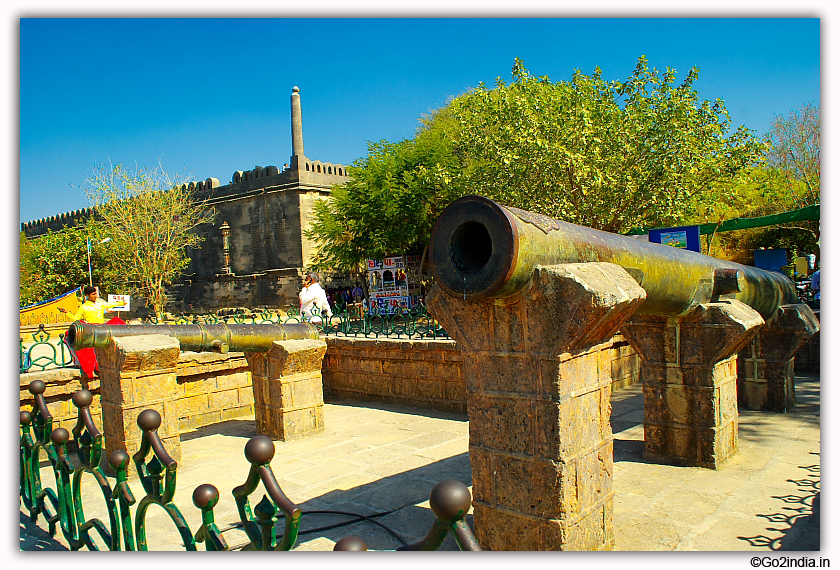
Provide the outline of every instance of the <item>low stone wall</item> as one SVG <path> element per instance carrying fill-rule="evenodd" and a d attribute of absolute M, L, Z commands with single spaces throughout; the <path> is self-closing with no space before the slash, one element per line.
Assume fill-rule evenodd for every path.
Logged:
<path fill-rule="evenodd" d="M 230 353 L 226 354 L 182 352 L 177 365 L 177 380 L 179 392 L 179 431 L 186 431 L 232 419 L 243 418 L 254 419 L 254 399 L 248 363 L 243 353 Z M 94 396 L 90 409 L 95 424 L 103 430 L 101 416 L 100 383 L 98 378 L 82 379 L 79 369 L 53 369 L 20 375 L 20 410 L 31 410 L 34 400 L 28 389 L 30 382 L 37 379 L 45 382 L 46 390 L 44 394 L 48 409 L 53 416 L 53 428 L 62 427 L 71 430 L 77 420 L 77 409 L 72 402 L 72 395 L 81 388 L 89 390 Z"/>
<path fill-rule="evenodd" d="M 180 355 L 177 367 L 177 381 L 180 393 L 178 404 L 180 408 L 179 427 L 180 431 L 186 431 L 232 419 L 243 418 L 254 418 L 254 396 L 252 388 L 252 379 L 244 353 L 234 353 L 220 354 L 208 352 L 185 352 Z"/>
<path fill-rule="evenodd" d="M 354 400 L 397 404 L 466 414 L 466 389 L 462 375 L 463 356 L 454 340 L 404 340 L 333 337 L 326 337 L 327 351 L 322 370 L 325 398 Z M 614 337 L 609 359 L 613 390 L 639 382 L 640 360 L 626 340 L 619 334 Z"/>
<path fill-rule="evenodd" d="M 640 358 L 624 337 L 620 334 L 616 334 L 613 338 L 612 353 L 610 356 L 610 370 L 612 381 L 612 390 L 625 388 L 637 383 L 640 381 Z"/>
<path fill-rule="evenodd" d="M 463 358 L 455 342 L 451 340 L 402 340 L 337 337 L 326 337 L 327 350 L 322 369 L 325 398 L 355 400 L 406 405 L 421 408 L 466 413 L 466 390 L 461 373 Z"/>
<path fill-rule="evenodd" d="M 400 404 L 419 408 L 466 413 L 466 390 L 462 375 L 463 356 L 454 340 L 397 340 L 325 337 L 327 349 L 322 368 L 325 398 Z M 177 380 L 179 392 L 179 431 L 186 431 L 232 419 L 254 418 L 254 397 L 251 372 L 243 352 L 225 354 L 184 352 L 180 354 L 177 366 Z M 76 424 L 77 410 L 71 400 L 73 393 L 83 387 L 94 394 L 91 412 L 96 425 L 102 427 L 99 378 L 83 379 L 77 369 L 54 369 L 20 375 L 20 410 L 30 410 L 34 400 L 27 389 L 30 382 L 38 378 L 46 383 L 45 401 L 54 419 L 54 427 L 63 427 L 69 430 Z M 616 335 L 613 340 L 610 369 L 614 389 L 628 386 L 639 381 L 639 358 L 621 335 Z"/>

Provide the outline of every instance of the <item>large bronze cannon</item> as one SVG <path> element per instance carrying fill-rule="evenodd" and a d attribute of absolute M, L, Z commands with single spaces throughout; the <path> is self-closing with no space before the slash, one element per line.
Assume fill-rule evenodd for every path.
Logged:
<path fill-rule="evenodd" d="M 109 346 L 113 338 L 129 336 L 148 335 L 164 335 L 178 338 L 182 351 L 249 352 L 267 352 L 275 340 L 319 339 L 318 329 L 310 323 L 274 324 L 196 324 L 174 325 L 118 325 L 90 324 L 77 321 L 70 326 L 66 336 L 67 341 L 75 350 L 95 347 L 104 348 Z"/>
<path fill-rule="evenodd" d="M 430 250 L 437 283 L 450 295 L 471 299 L 508 297 L 522 288 L 530 278 L 536 265 L 591 262 L 610 262 L 623 267 L 646 291 L 647 297 L 638 312 L 647 314 L 675 317 L 684 314 L 699 304 L 729 296 L 746 303 L 767 319 L 782 305 L 798 303 L 794 284 L 784 275 L 714 258 L 698 253 L 597 230 L 502 205 L 481 196 L 467 196 L 453 202 L 442 214 L 433 229 Z"/>

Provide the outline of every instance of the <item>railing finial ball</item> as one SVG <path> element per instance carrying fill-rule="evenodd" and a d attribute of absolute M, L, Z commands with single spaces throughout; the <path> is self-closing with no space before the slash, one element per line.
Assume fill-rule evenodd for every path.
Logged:
<path fill-rule="evenodd" d="M 275 453 L 275 447 L 272 441 L 269 437 L 263 435 L 259 435 L 251 438 L 246 444 L 244 450 L 245 457 L 250 463 L 260 465 L 269 463 L 272 459 Z"/>
<path fill-rule="evenodd" d="M 140 428 L 145 431 L 156 430 L 161 424 L 161 417 L 159 413 L 152 409 L 146 409 L 138 415 L 137 423 Z"/>
<path fill-rule="evenodd" d="M 51 441 L 56 445 L 61 445 L 65 444 L 69 441 L 70 435 L 69 430 L 60 427 L 55 429 L 51 432 L 50 437 Z"/>
<path fill-rule="evenodd" d="M 215 506 L 219 499 L 219 493 L 217 488 L 211 484 L 202 484 L 195 489 L 193 493 L 192 498 L 194 505 L 200 509 L 202 509 Z"/>
<path fill-rule="evenodd" d="M 34 380 L 30 383 L 28 388 L 31 394 L 36 395 L 44 393 L 46 389 L 46 385 L 43 381 L 39 380 Z"/>
<path fill-rule="evenodd" d="M 92 404 L 93 397 L 92 393 L 85 389 L 80 389 L 73 394 L 72 399 L 73 402 L 76 407 L 81 409 L 82 408 L 88 407 Z"/>
<path fill-rule="evenodd" d="M 335 543 L 333 551 L 368 551 L 367 547 L 364 541 L 356 536 L 351 535 L 341 539 Z"/>
<path fill-rule="evenodd" d="M 31 416 L 31 412 L 25 410 L 20 412 L 20 424 L 23 425 L 30 425 L 32 420 Z"/>
<path fill-rule="evenodd" d="M 464 517 L 470 508 L 471 502 L 471 495 L 467 486 L 461 482 L 453 479 L 448 479 L 438 483 L 432 490 L 430 494 L 430 506 L 435 515 L 439 518 L 448 521 L 453 521 Z"/>
<path fill-rule="evenodd" d="M 120 468 L 125 468 L 128 464 L 129 457 L 128 453 L 124 450 L 115 450 L 110 454 L 109 459 L 109 463 L 112 469 L 116 470 Z"/>

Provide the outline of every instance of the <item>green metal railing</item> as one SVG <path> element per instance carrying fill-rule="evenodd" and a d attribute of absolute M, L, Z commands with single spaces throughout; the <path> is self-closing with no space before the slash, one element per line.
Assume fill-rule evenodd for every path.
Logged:
<path fill-rule="evenodd" d="M 46 314 L 42 313 L 35 313 L 31 315 L 22 315 L 20 318 L 20 326 L 53 325 L 66 323 L 66 316 L 60 313 L 50 314 Z"/>
<path fill-rule="evenodd" d="M 349 307 L 340 305 L 330 314 L 325 310 L 315 310 L 312 315 L 304 316 L 297 309 L 289 308 L 284 312 L 267 310 L 257 314 L 247 315 L 243 312 L 230 315 L 208 314 L 182 314 L 175 318 L 175 324 L 216 324 L 221 323 L 262 324 L 275 323 L 282 324 L 308 322 L 316 325 L 324 335 L 374 338 L 415 339 L 449 339 L 448 335 L 438 322 L 428 312 L 422 304 L 410 310 L 402 309 L 392 314 L 375 310 L 367 310 L 355 305 Z"/>
<path fill-rule="evenodd" d="M 384 312 L 363 310 L 360 306 L 338 306 L 332 314 L 319 310 L 308 316 L 302 316 L 297 309 L 289 308 L 284 311 L 266 309 L 259 313 L 247 315 L 243 312 L 221 315 L 217 313 L 201 314 L 179 314 L 171 324 L 285 324 L 307 322 L 314 324 L 325 335 L 337 337 L 420 340 L 449 339 L 448 334 L 434 318 L 428 314 L 425 307 L 421 304 L 411 310 L 403 309 L 391 314 Z M 41 324 L 38 331 L 31 334 L 32 344 L 20 337 L 20 373 L 55 368 L 74 367 L 74 359 L 64 340 L 65 333 L 60 333 L 56 341 L 45 329 L 45 325 Z M 158 324 L 158 319 L 151 317 L 144 320 L 144 324 Z"/>
<path fill-rule="evenodd" d="M 74 360 L 69 348 L 64 341 L 64 333 L 60 333 L 57 340 L 50 341 L 51 335 L 45 329 L 45 325 L 41 323 L 37 332 L 31 334 L 32 344 L 27 346 L 22 336 L 20 340 L 20 374 L 34 370 L 43 370 L 47 368 L 61 368 L 73 365 Z"/>
<path fill-rule="evenodd" d="M 185 550 L 194 552 L 202 542 L 207 551 L 246 550 L 291 550 L 296 544 L 303 514 L 338 514 L 353 517 L 344 525 L 366 520 L 386 529 L 404 545 L 397 550 L 437 550 L 451 531 L 462 550 L 481 550 L 464 519 L 471 503 L 470 492 L 463 483 L 449 479 L 436 485 L 430 496 L 430 503 L 436 518 L 424 541 L 409 544 L 395 532 L 374 519 L 395 511 L 364 516 L 340 511 L 302 511 L 283 492 L 270 466 L 275 450 L 273 442 L 266 436 L 254 436 L 245 446 L 245 455 L 251 466 L 246 482 L 232 490 L 240 517 L 240 523 L 222 531 L 216 524 L 213 510 L 219 499 L 219 489 L 208 483 L 197 486 L 192 495 L 193 504 L 201 511 L 202 523 L 194 534 L 175 501 L 178 464 L 167 452 L 158 434 L 161 418 L 158 412 L 147 408 L 138 415 L 137 423 L 142 432 L 140 448 L 132 457 L 145 494 L 138 503 L 128 483 L 129 454 L 123 449 L 112 452 L 108 461 L 117 478 L 109 481 L 100 465 L 105 438 L 91 419 L 90 407 L 94 396 L 87 390 L 78 390 L 71 399 L 78 409 L 78 420 L 71 432 L 64 428 L 52 429 L 53 419 L 44 400 L 45 382 L 35 379 L 28 388 L 34 399 L 32 410 L 20 412 L 20 499 L 34 525 L 42 516 L 53 537 L 59 528 L 71 549 L 148 551 L 146 512 L 151 505 L 159 505 L 168 514 Z M 85 516 L 80 482 L 87 476 L 93 477 L 101 490 L 108 513 L 108 522 Z M 334 550 L 367 550 L 363 541 L 351 535 L 338 541 Z M 45 486 L 41 476 L 41 451 L 46 455 L 55 478 L 55 488 Z M 223 533 L 234 528 L 242 528 L 248 536 L 248 543 L 230 546 Z M 261 483 L 266 493 L 252 510 L 250 498 Z M 76 461 L 72 460 L 68 451 L 71 438 L 76 450 Z M 341 526 L 331 525 L 306 531 L 311 533 Z M 283 532 L 279 537 L 276 531 L 282 522 Z"/>

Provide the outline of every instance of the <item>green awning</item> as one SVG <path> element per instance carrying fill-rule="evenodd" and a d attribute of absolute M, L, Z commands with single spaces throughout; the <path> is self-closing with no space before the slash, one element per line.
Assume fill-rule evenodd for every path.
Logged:
<path fill-rule="evenodd" d="M 776 225 L 803 220 L 820 221 L 820 204 L 810 206 L 789 212 L 753 218 L 736 218 L 724 221 L 719 224 L 713 223 L 699 224 L 699 235 L 704 235 L 721 232 Z M 641 235 L 655 229 L 663 229 L 665 228 L 634 229 L 624 235 Z"/>

